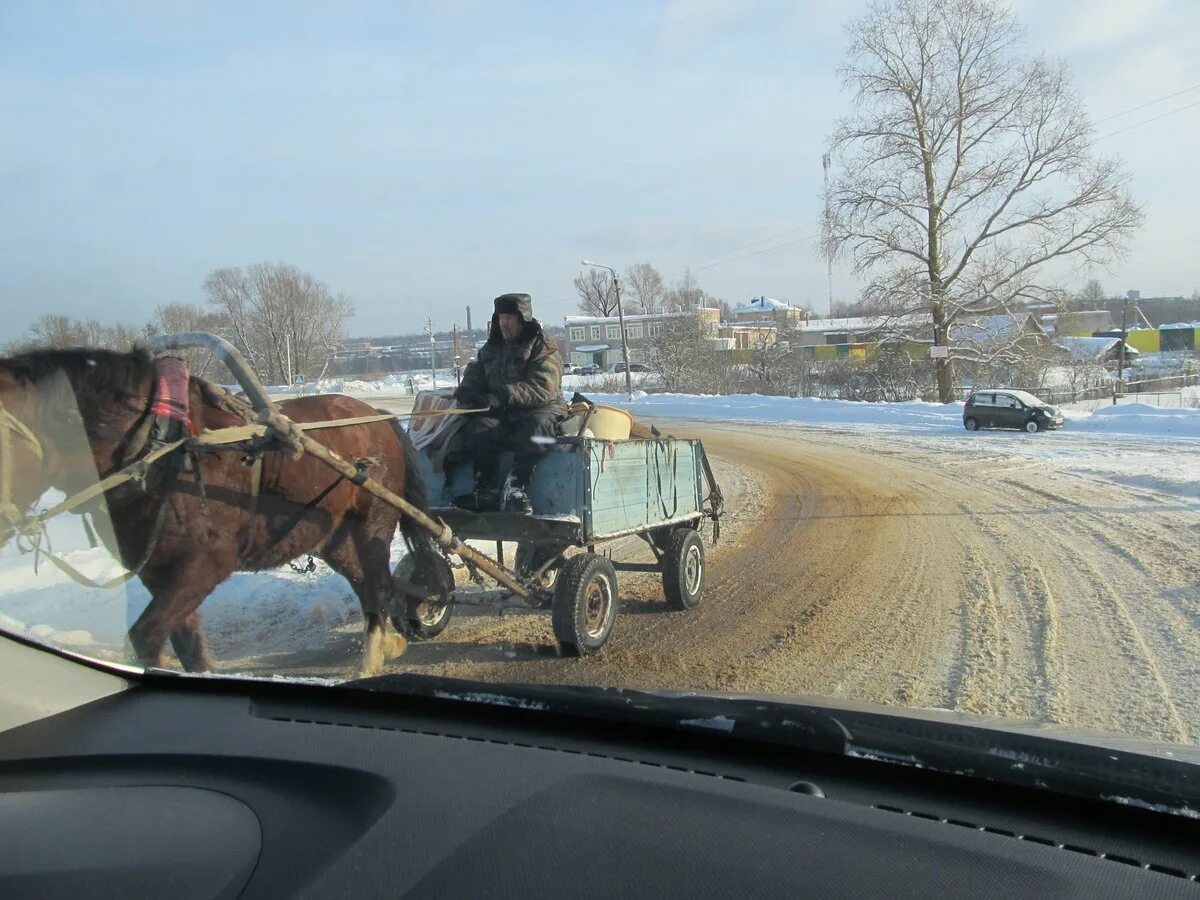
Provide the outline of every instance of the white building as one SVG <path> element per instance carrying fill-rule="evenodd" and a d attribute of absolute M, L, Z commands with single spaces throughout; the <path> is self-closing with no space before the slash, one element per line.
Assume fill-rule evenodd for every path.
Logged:
<path fill-rule="evenodd" d="M 607 368 L 622 359 L 621 325 L 619 316 L 600 316 L 568 315 L 563 318 L 568 347 L 564 349 L 564 361 L 570 365 L 585 365 L 594 364 Z M 624 319 L 631 363 L 650 363 L 652 340 L 660 335 L 666 324 L 687 317 L 698 318 L 706 335 L 716 339 L 720 320 L 720 310 L 713 308 L 701 308 L 692 312 L 625 315 Z"/>

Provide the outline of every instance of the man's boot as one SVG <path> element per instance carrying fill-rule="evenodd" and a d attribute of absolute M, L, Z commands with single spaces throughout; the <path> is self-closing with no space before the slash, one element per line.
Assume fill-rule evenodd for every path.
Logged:
<path fill-rule="evenodd" d="M 470 494 L 460 495 L 454 498 L 454 505 L 465 510 L 480 512 L 490 512 L 499 511 L 501 507 L 501 502 L 500 492 L 492 487 L 495 478 L 496 468 L 496 463 L 477 465 L 474 491 Z"/>
<path fill-rule="evenodd" d="M 504 502 L 504 511 L 525 514 L 532 514 L 532 506 L 528 492 L 528 487 L 532 473 L 529 468 L 518 464 L 512 474 L 509 486 L 505 493 Z"/>

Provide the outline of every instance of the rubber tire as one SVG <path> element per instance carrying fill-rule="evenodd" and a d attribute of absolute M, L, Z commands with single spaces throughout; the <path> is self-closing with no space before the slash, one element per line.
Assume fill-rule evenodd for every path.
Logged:
<path fill-rule="evenodd" d="M 964 427 L 969 431 L 976 431 L 978 428 L 978 424 L 977 420 L 972 417 L 968 417 L 964 422 Z"/>
<path fill-rule="evenodd" d="M 616 572 L 609 559 L 590 553 L 584 553 L 569 558 L 559 570 L 552 609 L 552 628 L 562 656 L 578 657 L 591 655 L 601 650 L 610 638 L 616 616 L 619 598 Z M 590 585 L 599 580 L 607 580 L 610 593 L 609 606 L 601 630 L 595 635 L 588 634 L 586 626 L 587 604 Z"/>
<path fill-rule="evenodd" d="M 440 616 L 423 621 L 418 608 L 421 605 L 405 595 L 401 595 L 406 605 L 405 616 L 391 615 L 393 627 L 413 641 L 431 640 L 441 634 L 448 625 L 453 615 L 454 605 L 453 599 L 446 603 Z M 394 571 L 394 576 L 412 582 L 413 566 L 411 554 L 404 557 Z M 444 568 L 444 575 L 447 579 L 447 583 L 454 584 L 453 573 L 445 559 L 439 557 L 439 562 Z"/>
<path fill-rule="evenodd" d="M 1034 420 L 1030 420 L 1025 424 L 1024 429 L 1027 433 L 1034 434 L 1040 430 L 1038 423 Z"/>
<path fill-rule="evenodd" d="M 664 593 L 669 607 L 676 610 L 693 609 L 699 605 L 705 579 L 706 567 L 703 541 L 697 531 L 690 528 L 676 528 L 671 532 L 662 564 Z M 687 566 L 689 554 L 698 554 L 699 574 L 690 592 L 687 585 Z"/>

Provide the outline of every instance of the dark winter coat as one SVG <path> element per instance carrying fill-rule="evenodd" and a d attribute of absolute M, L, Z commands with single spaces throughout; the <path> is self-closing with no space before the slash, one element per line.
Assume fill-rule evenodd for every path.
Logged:
<path fill-rule="evenodd" d="M 498 311 L 492 315 L 488 341 L 479 351 L 477 359 L 468 364 L 455 396 L 459 404 L 466 407 L 484 405 L 492 398 L 499 408 L 512 410 L 529 409 L 549 409 L 565 417 L 567 409 L 562 393 L 563 364 L 555 341 L 544 333 L 540 324 L 532 315 L 532 301 L 527 294 L 508 294 L 497 298 L 495 304 Z M 518 341 L 506 342 L 500 330 L 498 319 L 499 311 L 512 312 L 521 315 L 526 328 Z"/>

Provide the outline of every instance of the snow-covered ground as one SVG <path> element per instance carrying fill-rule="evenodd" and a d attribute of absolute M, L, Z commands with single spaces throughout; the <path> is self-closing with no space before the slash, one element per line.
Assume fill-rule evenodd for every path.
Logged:
<path fill-rule="evenodd" d="M 380 378 L 371 380 L 352 378 L 327 378 L 320 381 L 297 386 L 277 385 L 265 387 L 269 395 L 296 395 L 341 393 L 368 399 L 389 396 L 413 395 L 414 391 L 428 390 L 436 385 L 429 371 L 413 373 L 391 373 Z M 623 374 L 602 373 L 593 376 L 565 375 L 562 380 L 563 389 L 569 394 L 575 391 L 583 392 L 623 385 Z M 661 380 L 655 373 L 632 373 L 631 380 L 635 390 L 654 388 Z M 436 388 L 455 387 L 457 383 L 452 371 L 442 370 L 437 373 Z M 237 386 L 227 385 L 233 391 L 241 390 Z"/>
<path fill-rule="evenodd" d="M 637 418 L 650 422 L 666 418 L 820 430 L 831 434 L 849 429 L 871 434 L 881 447 L 896 447 L 941 459 L 951 456 L 985 466 L 1031 467 L 1196 502 L 1200 510 L 1200 409 L 1172 409 L 1133 404 L 1103 407 L 1093 412 L 1071 409 L 1063 430 L 1039 434 L 1005 431 L 967 433 L 962 425 L 962 405 L 915 402 L 888 404 L 747 395 L 705 396 L 637 393 L 631 405 L 622 394 L 590 396 L 596 401 L 629 408 Z M 234 575 L 205 600 L 203 618 L 210 637 L 225 659 L 254 655 L 267 646 L 275 652 L 294 652 L 325 646 L 334 631 L 353 632 L 359 627 L 358 605 L 344 580 L 319 563 L 313 573 L 297 573 L 286 567 L 272 572 Z M 150 600 L 137 578 L 110 591 L 81 587 L 42 559 L 35 573 L 33 554 L 20 555 L 12 544 L 0 552 L 0 626 L 85 652 L 115 658 L 120 654 L 125 632 Z M 92 578 L 108 578 L 122 569 L 104 550 L 88 547 L 78 518 L 67 515 L 50 523 L 53 550 Z M 380 396 L 386 388 L 361 389 L 344 383 L 341 388 L 370 397 Z M 43 508 L 57 500 L 50 492 L 40 501 Z M 402 552 L 398 541 L 392 557 L 398 559 Z"/>
<path fill-rule="evenodd" d="M 940 404 L 917 401 L 902 403 L 874 403 L 752 395 L 706 396 L 671 394 L 642 394 L 630 405 L 623 395 L 591 395 L 595 401 L 628 408 L 637 418 L 651 421 L 663 417 L 720 422 L 774 423 L 782 426 L 861 429 L 886 434 L 890 439 L 916 445 L 924 452 L 955 453 L 993 460 L 1041 462 L 1067 473 L 1200 499 L 1200 408 L 1172 409 L 1133 403 L 1101 407 L 1094 412 L 1066 409 L 1067 421 L 1061 430 L 1031 435 L 1014 431 L 967 432 L 962 425 L 962 403 Z"/>

